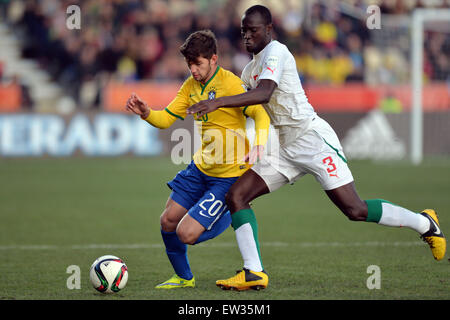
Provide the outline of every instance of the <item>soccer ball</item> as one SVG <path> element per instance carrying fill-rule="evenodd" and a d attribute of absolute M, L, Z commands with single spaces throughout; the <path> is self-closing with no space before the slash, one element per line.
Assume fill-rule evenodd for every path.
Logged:
<path fill-rule="evenodd" d="M 112 293 L 117 292 L 124 288 L 128 280 L 128 272 L 127 267 L 123 260 L 115 256 L 111 255 L 104 255 L 95 260 L 92 265 L 90 269 L 90 279 L 93 286 L 97 291 L 104 293 Z"/>

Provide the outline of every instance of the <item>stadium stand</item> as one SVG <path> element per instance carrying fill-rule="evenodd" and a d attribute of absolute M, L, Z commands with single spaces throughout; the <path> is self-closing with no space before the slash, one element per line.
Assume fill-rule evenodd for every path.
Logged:
<path fill-rule="evenodd" d="M 239 75 L 244 65 L 250 60 L 240 43 L 240 16 L 246 6 L 255 1 L 225 0 L 221 1 L 165 0 L 153 0 L 149 1 L 127 0 L 96 1 L 92 0 L 68 1 L 48 0 L 12 1 L 0 1 L 2 16 L 21 45 L 21 57 L 30 61 L 35 61 L 68 96 L 73 98 L 75 106 L 91 108 L 101 106 L 101 91 L 110 80 L 123 83 L 152 80 L 160 83 L 184 80 L 188 75 L 179 54 L 178 49 L 184 38 L 193 30 L 209 28 L 216 33 L 219 43 L 221 65 Z M 388 48 L 382 51 L 373 44 L 364 21 L 350 12 L 357 10 L 364 12 L 371 1 L 361 0 L 346 1 L 267 1 L 273 8 L 275 24 L 275 37 L 287 44 L 296 57 L 303 84 L 336 85 L 351 83 L 368 83 L 372 85 L 401 83 L 407 80 L 408 60 L 405 52 Z M 425 69 L 427 78 L 431 80 L 448 80 L 450 72 L 450 38 L 440 33 L 430 33 L 427 38 Z M 408 15 L 415 7 L 449 7 L 446 1 L 384 1 L 378 1 L 382 14 Z M 82 7 L 82 26 L 80 30 L 69 30 L 65 25 L 67 16 L 66 7 L 75 3 Z"/>

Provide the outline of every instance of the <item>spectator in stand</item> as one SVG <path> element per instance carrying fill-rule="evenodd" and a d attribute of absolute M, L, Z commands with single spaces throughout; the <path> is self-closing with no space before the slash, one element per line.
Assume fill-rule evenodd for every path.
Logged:
<path fill-rule="evenodd" d="M 364 80 L 364 61 L 362 49 L 362 43 L 360 38 L 356 34 L 352 33 L 347 37 L 346 46 L 348 51 L 348 55 L 351 61 L 352 65 L 352 72 L 347 76 L 346 80 L 347 82 L 362 81 Z"/>

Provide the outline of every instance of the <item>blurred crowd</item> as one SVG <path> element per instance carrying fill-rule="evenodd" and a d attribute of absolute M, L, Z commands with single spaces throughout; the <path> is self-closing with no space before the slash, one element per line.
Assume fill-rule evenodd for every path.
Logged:
<path fill-rule="evenodd" d="M 168 81 L 183 81 L 189 74 L 179 52 L 179 47 L 191 32 L 201 29 L 211 29 L 217 36 L 219 47 L 219 65 L 239 75 L 250 58 L 242 45 L 240 34 L 240 20 L 245 9 L 258 2 L 247 0 L 26 0 L 0 0 L 1 14 L 23 40 L 23 57 L 36 59 L 42 67 L 78 101 L 82 95 L 92 96 L 92 105 L 98 105 L 100 87 L 112 79 L 124 82 L 141 80 Z M 300 77 L 305 84 L 327 84 L 336 85 L 351 82 L 364 82 L 376 85 L 380 83 L 392 84 L 406 82 L 409 76 L 409 33 L 407 27 L 401 39 L 392 37 L 393 42 L 386 47 L 374 42 L 373 32 L 367 28 L 365 19 L 361 19 L 355 12 L 366 12 L 369 0 L 327 1 L 270 1 L 259 1 L 272 9 L 275 28 L 274 37 L 287 45 L 296 58 Z M 449 80 L 450 68 L 450 35 L 440 32 L 431 32 L 426 37 L 425 70 L 428 80 Z M 409 15 L 413 8 L 426 6 L 448 7 L 447 0 L 379 0 L 378 4 L 383 14 Z M 70 30 L 66 27 L 67 7 L 74 4 L 81 8 L 81 29 Z M 407 43 L 403 48 L 400 44 L 404 39 Z"/>

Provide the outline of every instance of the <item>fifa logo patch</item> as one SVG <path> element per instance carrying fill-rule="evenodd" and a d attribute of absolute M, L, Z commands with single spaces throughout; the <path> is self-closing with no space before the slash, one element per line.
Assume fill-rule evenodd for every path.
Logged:
<path fill-rule="evenodd" d="M 269 56 L 266 61 L 265 66 L 266 67 L 273 69 L 277 68 L 278 64 L 278 60 L 279 60 L 277 56 Z"/>
<path fill-rule="evenodd" d="M 211 100 L 215 99 L 216 95 L 216 92 L 214 91 L 210 91 L 208 94 L 208 99 Z"/>
<path fill-rule="evenodd" d="M 266 61 L 265 64 L 265 69 L 269 70 L 272 74 L 273 75 L 278 65 L 278 57 L 276 56 L 269 56 Z"/>

